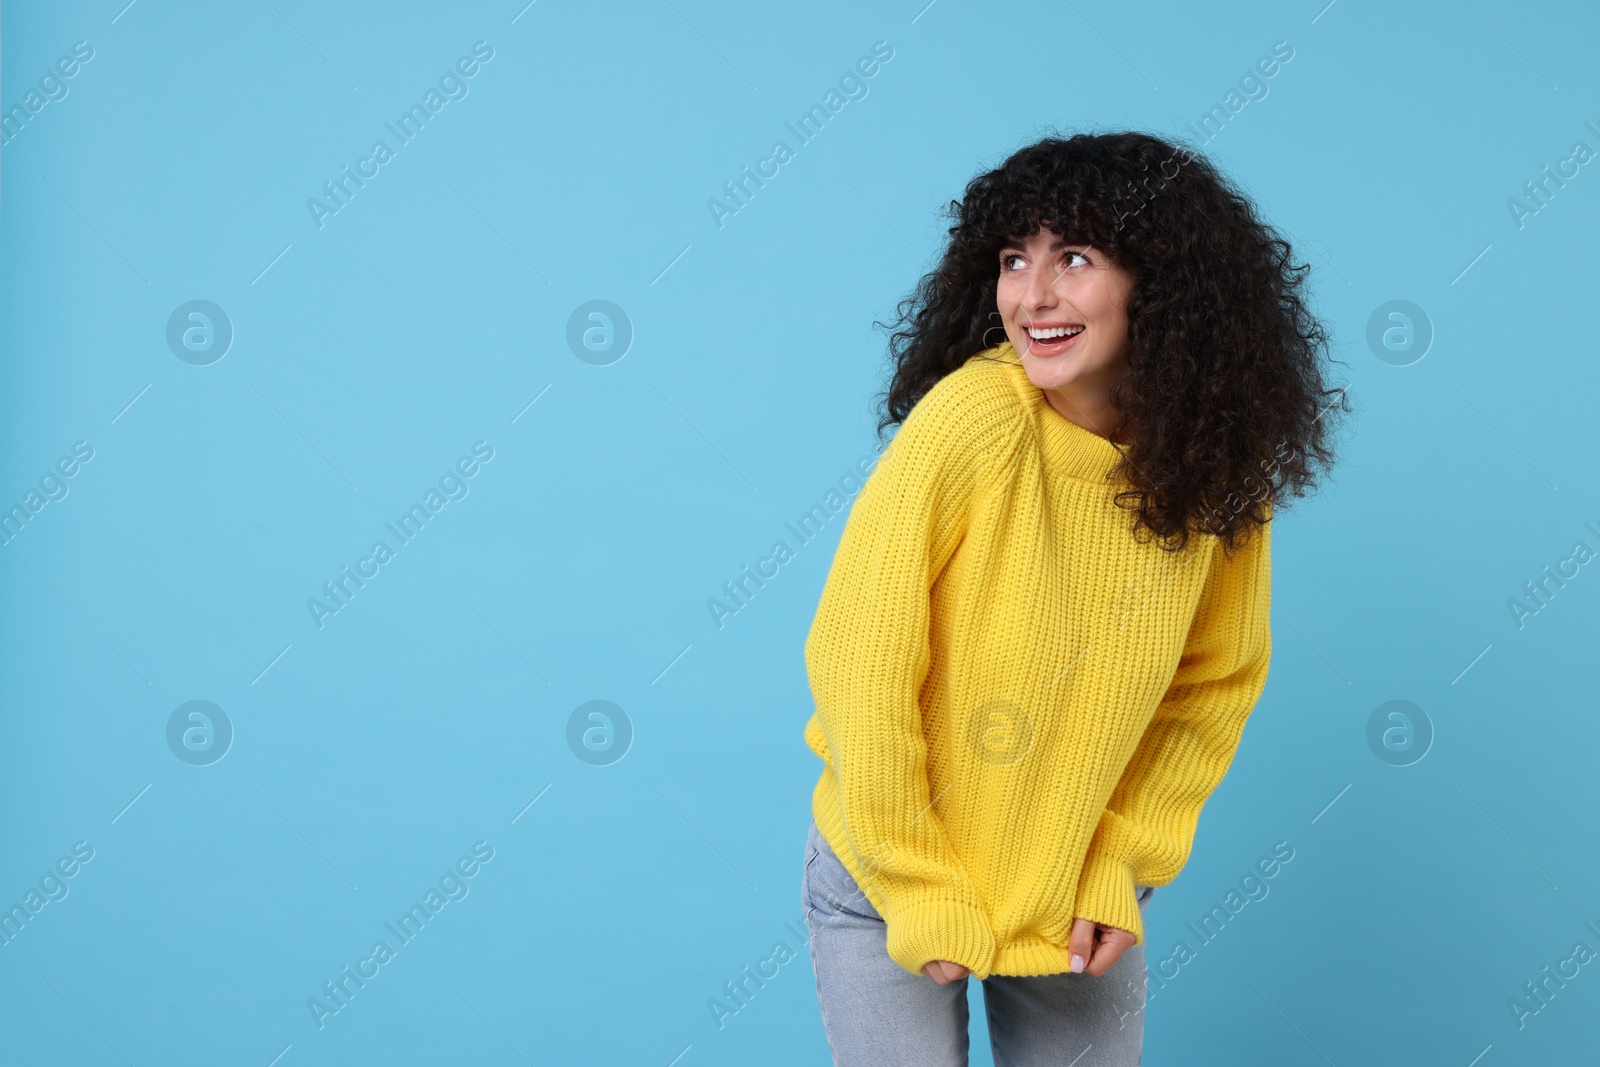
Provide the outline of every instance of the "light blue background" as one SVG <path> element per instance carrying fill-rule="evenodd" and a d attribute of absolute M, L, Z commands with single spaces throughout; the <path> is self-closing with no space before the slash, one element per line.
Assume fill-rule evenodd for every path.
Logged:
<path fill-rule="evenodd" d="M 0 94 L 9 110 L 79 39 L 95 56 L 3 149 L 0 499 L 9 508 L 79 439 L 95 456 L 0 554 L 4 602 L 0 903 L 9 907 L 80 839 L 95 855 L 0 954 L 0 1061 L 97 1065 L 430 1063 L 813 1064 L 828 1061 L 798 902 L 803 843 L 818 763 L 800 736 L 811 707 L 800 651 L 844 518 L 802 548 L 785 529 L 875 445 L 873 400 L 886 381 L 882 320 L 939 251 L 943 208 L 976 172 L 1044 133 L 1095 124 L 1182 135 L 1280 40 L 1295 56 L 1203 149 L 1253 194 L 1308 261 L 1356 409 L 1333 483 L 1277 519 L 1272 673 L 1228 778 L 1205 809 L 1191 863 L 1147 913 L 1152 967 L 1279 840 L 1295 858 L 1149 1002 L 1147 1064 L 1549 1064 L 1597 1057 L 1600 964 L 1590 963 L 1520 1029 L 1507 1003 L 1600 928 L 1600 854 L 1594 849 L 1598 577 L 1588 565 L 1520 629 L 1506 603 L 1583 541 L 1598 550 L 1593 301 L 1600 176 L 1588 165 L 1520 228 L 1506 203 L 1600 124 L 1595 11 L 1577 3 L 1303 4 L 813 4 L 782 8 L 688 0 L 423 5 L 97 2 L 6 4 Z M 479 39 L 495 58 L 321 230 L 305 205 Z M 479 439 L 495 458 L 321 630 L 305 606 Z M 495 858 L 321 1030 L 306 1005 L 478 840 Z M 179 361 L 164 341 L 168 315 L 193 298 L 224 307 L 236 331 L 230 352 L 208 367 Z M 237 734 L 219 763 L 191 767 L 167 748 L 167 718 L 193 698 L 220 704 Z M 594 367 L 567 347 L 568 316 L 593 298 L 620 304 L 637 333 L 624 359 Z M 1420 705 L 1435 734 L 1421 762 L 1396 768 L 1368 749 L 1368 717 L 1394 698 Z M 595 698 L 616 702 L 636 731 L 624 759 L 593 767 L 567 746 L 568 717 Z M 1395 298 L 1421 305 L 1436 335 L 1422 360 L 1396 367 L 1367 346 L 1368 317 Z M 895 54 L 812 143 L 799 147 L 785 129 L 881 39 Z M 782 137 L 797 155 L 720 230 L 705 203 Z M 797 555 L 720 629 L 706 604 L 782 538 Z M 782 940 L 798 954 L 719 1030 L 706 1003 Z M 972 1062 L 989 1062 L 980 1012 Z"/>

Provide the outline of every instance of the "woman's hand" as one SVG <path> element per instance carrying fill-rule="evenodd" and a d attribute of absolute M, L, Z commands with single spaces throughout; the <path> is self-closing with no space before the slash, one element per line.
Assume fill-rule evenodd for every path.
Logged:
<path fill-rule="evenodd" d="M 1103 975 L 1135 941 L 1135 934 L 1106 924 L 1096 923 L 1080 917 L 1074 919 L 1069 936 L 1069 951 L 1071 955 L 1071 970 L 1097 976 Z"/>
<path fill-rule="evenodd" d="M 1102 976 L 1136 940 L 1133 933 L 1110 925 L 1097 923 L 1077 917 L 1072 924 L 1069 940 L 1073 971 Z M 924 965 L 923 972 L 942 986 L 969 975 L 969 969 L 959 964 L 943 960 L 934 960 Z"/>
<path fill-rule="evenodd" d="M 950 961 L 936 960 L 925 964 L 923 972 L 941 985 L 946 985 L 951 982 L 967 976 L 970 972 L 968 968 Z"/>

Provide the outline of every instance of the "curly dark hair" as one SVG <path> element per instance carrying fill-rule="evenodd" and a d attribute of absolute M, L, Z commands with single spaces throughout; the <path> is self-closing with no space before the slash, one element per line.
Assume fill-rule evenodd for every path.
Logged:
<path fill-rule="evenodd" d="M 1191 531 L 1215 534 L 1229 551 L 1274 514 L 1287 496 L 1302 496 L 1315 483 L 1313 465 L 1331 465 L 1329 409 L 1350 410 L 1344 389 L 1326 388 L 1321 361 L 1329 345 L 1329 333 L 1308 307 L 1305 281 L 1311 267 L 1293 261 L 1290 244 L 1257 214 L 1250 201 L 1205 158 L 1188 148 L 1136 130 L 1046 138 L 1012 153 L 1000 167 L 974 177 L 945 213 L 955 222 L 940 262 L 897 307 L 889 342 L 894 369 L 877 432 L 904 420 L 919 399 L 945 375 L 1005 339 L 996 304 L 999 249 L 1046 228 L 1097 249 L 1135 278 L 1128 302 L 1128 371 L 1113 384 L 1110 399 L 1122 419 L 1110 436 L 1123 458 L 1107 476 L 1129 487 L 1114 494 L 1119 507 L 1138 507 L 1132 533 L 1144 527 L 1171 552 L 1186 547 Z M 1132 424 L 1128 447 L 1116 444 Z"/>

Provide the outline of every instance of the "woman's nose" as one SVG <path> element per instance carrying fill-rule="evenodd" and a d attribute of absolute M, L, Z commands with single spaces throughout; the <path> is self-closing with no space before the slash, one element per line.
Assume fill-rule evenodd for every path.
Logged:
<path fill-rule="evenodd" d="M 1027 284 L 1023 302 L 1027 308 L 1053 307 L 1055 303 L 1055 274 L 1049 269 L 1035 271 Z"/>

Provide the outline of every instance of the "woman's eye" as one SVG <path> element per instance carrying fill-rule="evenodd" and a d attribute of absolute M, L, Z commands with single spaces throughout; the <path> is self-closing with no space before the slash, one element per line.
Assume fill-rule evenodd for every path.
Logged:
<path fill-rule="evenodd" d="M 1067 267 L 1082 266 L 1089 265 L 1090 261 L 1084 252 L 1069 251 L 1064 253 Z M 1024 260 L 1024 257 L 1019 254 L 1006 254 L 1001 257 L 1000 266 L 1002 271 L 1009 271 L 1013 269 L 1013 263 Z"/>

